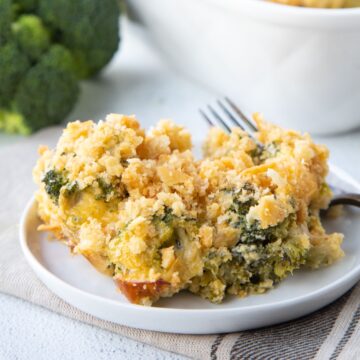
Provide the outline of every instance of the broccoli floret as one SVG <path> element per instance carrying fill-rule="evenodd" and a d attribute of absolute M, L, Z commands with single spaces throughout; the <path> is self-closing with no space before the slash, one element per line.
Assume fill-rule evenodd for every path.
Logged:
<path fill-rule="evenodd" d="M 12 28 L 15 39 L 23 53 L 27 55 L 31 60 L 35 60 L 39 59 L 42 54 L 49 48 L 50 44 L 50 34 L 47 28 L 43 24 L 40 18 L 34 15 L 22 15 L 17 21 L 12 24 Z"/>
<path fill-rule="evenodd" d="M 11 0 L 0 0 L 0 46 L 1 46 L 10 38 L 11 32 L 11 26 L 13 14 L 12 4 Z"/>
<path fill-rule="evenodd" d="M 44 181 L 45 187 L 45 191 L 54 202 L 57 203 L 60 195 L 60 191 L 62 187 L 66 184 L 66 180 L 61 173 L 53 169 L 46 172 L 42 180 L 43 183 Z"/>
<path fill-rule="evenodd" d="M 0 110 L 0 130 L 10 134 L 17 133 L 23 135 L 27 135 L 31 134 L 31 129 L 25 124 L 24 119 L 22 115 L 14 111 L 12 111 Z"/>
<path fill-rule="evenodd" d="M 79 190 L 79 186 L 76 181 L 70 182 L 64 174 L 63 172 L 58 171 L 54 169 L 50 169 L 52 170 L 47 171 L 41 181 L 45 184 L 45 191 L 54 202 L 56 205 L 58 202 L 61 190 L 64 187 L 63 195 L 68 198 L 69 198 L 76 194 Z"/>
<path fill-rule="evenodd" d="M 241 189 L 224 189 L 220 191 L 224 193 L 231 195 L 232 201 L 231 205 L 227 211 L 236 215 L 236 221 L 233 221 L 232 226 L 237 228 L 241 228 L 246 225 L 246 216 L 252 206 L 256 204 L 254 197 L 254 189 L 251 184 L 245 183 Z"/>
<path fill-rule="evenodd" d="M 36 10 L 38 1 L 36 0 L 16 0 L 16 4 L 14 5 L 17 13 L 31 12 Z"/>
<path fill-rule="evenodd" d="M 16 91 L 17 85 L 26 73 L 30 67 L 30 64 L 27 58 L 20 50 L 15 43 L 8 43 L 0 48 L 0 107 L 8 106 L 10 103 Z"/>
<path fill-rule="evenodd" d="M 308 252 L 308 248 L 303 242 L 301 236 L 287 236 L 281 240 L 267 243 L 247 244 L 240 243 L 230 250 L 225 248 L 212 249 L 205 255 L 204 262 L 204 271 L 202 276 L 195 278 L 190 286 L 190 290 L 214 302 L 220 302 L 226 293 L 238 295 L 239 294 L 263 293 L 283 279 L 295 270 L 305 263 Z"/>
<path fill-rule="evenodd" d="M 164 208 L 163 213 L 154 215 L 153 220 L 155 223 L 162 222 L 163 222 L 167 225 L 171 225 L 175 218 L 175 216 L 173 213 L 172 208 L 168 207 L 169 206 L 164 206 Z"/>
<path fill-rule="evenodd" d="M 256 145 L 258 146 L 253 150 L 252 150 L 250 154 L 255 164 L 259 164 L 263 163 L 266 159 L 272 158 L 276 156 L 280 150 L 280 144 L 276 142 L 272 142 L 264 145 L 260 144 Z"/>
<path fill-rule="evenodd" d="M 76 102 L 79 92 L 79 78 L 87 77 L 99 71 L 110 59 L 118 47 L 119 37 L 119 8 L 117 0 L 59 0 L 55 1 L 41 0 L 0 0 L 0 130 L 14 133 L 29 134 L 43 127 L 61 122 L 70 113 Z"/>
<path fill-rule="evenodd" d="M 238 190 L 230 189 L 222 190 L 222 191 L 232 195 L 232 205 L 228 208 L 229 220 L 229 224 L 234 228 L 239 229 L 239 238 L 238 243 L 247 244 L 255 243 L 259 242 L 263 243 L 267 243 L 275 241 L 280 238 L 284 238 L 288 235 L 288 231 L 294 221 L 294 215 L 290 214 L 285 220 L 275 226 L 271 226 L 265 229 L 261 229 L 259 222 L 255 221 L 250 224 L 247 220 L 247 215 L 251 207 L 257 204 L 257 202 L 254 198 L 254 190 L 250 184 L 245 184 L 242 189 Z"/>
<path fill-rule="evenodd" d="M 15 132 L 23 133 L 27 134 L 49 125 L 59 123 L 71 110 L 75 104 L 78 97 L 79 89 L 77 79 L 73 72 L 69 71 L 72 59 L 70 53 L 63 47 L 59 45 L 55 45 L 40 59 L 42 60 L 29 70 L 18 86 L 12 105 L 12 114 L 18 114 L 22 119 L 22 121 L 17 120 L 21 125 L 20 127 L 13 124 L 13 117 L 6 117 L 4 122 L 7 123 L 7 131 L 11 129 Z M 37 97 L 33 94 L 40 94 Z"/>
<path fill-rule="evenodd" d="M 174 219 L 174 214 L 173 216 L 172 208 L 165 206 L 164 210 L 164 214 L 161 218 L 161 221 L 163 221 L 167 224 L 171 224 L 171 223 Z"/>
<path fill-rule="evenodd" d="M 114 182 L 110 183 L 106 182 L 103 178 L 98 178 L 97 181 L 96 180 L 98 188 L 95 195 L 95 199 L 97 200 L 101 200 L 107 202 L 109 202 L 114 199 L 123 199 L 127 197 L 129 195 L 125 187 L 118 179 L 112 181 Z"/>
<path fill-rule="evenodd" d="M 257 243 L 255 242 L 267 243 L 275 241 L 278 239 L 282 239 L 287 238 L 290 227 L 294 220 L 294 215 L 289 215 L 285 220 L 275 226 L 271 226 L 265 229 L 262 229 L 257 221 L 256 221 L 250 225 L 246 224 L 242 226 L 240 238 L 240 243 Z"/>
<path fill-rule="evenodd" d="M 112 56 L 118 47 L 119 41 L 119 28 L 118 21 L 120 12 L 117 0 L 59 0 L 55 1 L 43 0 L 39 0 L 39 14 L 43 19 L 54 31 L 56 35 L 56 39 L 70 49 L 74 57 L 78 73 L 81 78 L 86 78 L 95 74 L 109 62 Z"/>
<path fill-rule="evenodd" d="M 74 70 L 74 63 L 73 58 L 69 50 L 65 47 L 61 45 L 54 45 L 46 55 L 41 59 L 41 63 L 46 66 L 68 72 L 73 74 Z"/>

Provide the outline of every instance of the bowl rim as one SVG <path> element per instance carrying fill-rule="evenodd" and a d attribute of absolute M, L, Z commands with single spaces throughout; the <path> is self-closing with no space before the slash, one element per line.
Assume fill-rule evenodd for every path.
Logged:
<path fill-rule="evenodd" d="M 325 8 L 311 8 L 280 4 L 265 0 L 199 0 L 209 2 L 219 7 L 234 11 L 240 12 L 255 18 L 272 22 L 282 23 L 294 26 L 301 26 L 321 28 L 355 28 L 360 29 L 360 7 L 331 9 Z"/>

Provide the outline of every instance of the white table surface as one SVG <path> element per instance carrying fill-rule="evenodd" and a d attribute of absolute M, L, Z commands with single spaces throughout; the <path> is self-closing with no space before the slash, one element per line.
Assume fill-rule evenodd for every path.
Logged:
<path fill-rule="evenodd" d="M 204 88 L 182 77 L 162 62 L 140 30 L 124 22 L 122 32 L 124 39 L 121 46 L 121 50 L 100 78 L 84 84 L 81 98 L 70 119 L 99 119 L 109 112 L 116 112 L 128 114 L 135 113 L 145 126 L 149 126 L 161 118 L 171 118 L 191 128 L 195 137 L 202 137 L 207 128 L 198 115 L 198 108 L 214 100 L 218 96 L 215 92 Z M 42 308 L 7 295 L 0 294 L 0 360 L 25 359 L 50 360 L 85 359 L 89 360 L 114 359 L 184 359 L 184 357 L 157 349 L 82 323 L 60 316 Z M 351 173 L 356 179 L 360 180 L 360 130 L 339 136 L 315 138 L 329 147 L 331 151 L 331 161 Z M 0 149 L 14 143 L 21 143 L 22 137 L 0 134 Z"/>

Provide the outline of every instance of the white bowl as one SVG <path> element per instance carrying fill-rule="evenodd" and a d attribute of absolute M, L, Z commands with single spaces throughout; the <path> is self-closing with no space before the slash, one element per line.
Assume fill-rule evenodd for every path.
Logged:
<path fill-rule="evenodd" d="M 219 95 L 225 94 L 231 97 L 248 113 L 260 111 L 271 121 L 284 126 L 316 133 L 333 133 L 347 131 L 360 125 L 360 8 L 346 9 L 312 9 L 287 6 L 256 0 L 128 0 L 130 13 L 144 25 L 158 47 L 177 69 L 217 91 Z"/>

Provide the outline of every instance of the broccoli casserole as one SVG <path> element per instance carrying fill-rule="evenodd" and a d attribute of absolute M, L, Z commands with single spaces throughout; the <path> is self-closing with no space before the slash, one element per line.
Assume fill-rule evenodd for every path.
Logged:
<path fill-rule="evenodd" d="M 280 4 L 298 6 L 318 8 L 343 8 L 360 7 L 360 0 L 271 0 L 269 1 L 280 3 Z"/>
<path fill-rule="evenodd" d="M 184 289 L 219 304 L 227 294 L 242 296 L 266 292 L 302 266 L 314 268 L 331 264 L 343 256 L 341 234 L 327 234 L 320 223 L 319 210 L 327 207 L 332 194 L 326 182 L 328 150 L 324 147 L 314 144 L 309 136 L 285 130 L 267 123 L 257 114 L 254 118 L 259 128 L 256 141 L 236 127 L 228 134 L 218 128 L 212 128 L 204 144 L 204 157 L 200 160 L 195 159 L 191 151 L 192 145 L 190 134 L 185 128 L 165 119 L 146 133 L 134 117 L 112 114 L 99 123 L 78 121 L 68 124 L 53 151 L 44 146 L 39 149 L 40 157 L 34 170 L 34 178 L 39 187 L 36 196 L 39 215 L 43 222 L 39 230 L 50 232 L 70 247 L 72 253 L 83 255 L 100 271 L 112 277 L 123 294 L 133 303 L 150 305 L 162 297 L 169 297 Z"/>

